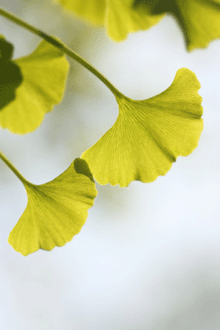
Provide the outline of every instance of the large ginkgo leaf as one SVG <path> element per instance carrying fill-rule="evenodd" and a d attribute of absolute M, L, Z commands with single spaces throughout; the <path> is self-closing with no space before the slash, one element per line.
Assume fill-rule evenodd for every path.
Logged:
<path fill-rule="evenodd" d="M 0 110 L 0 127 L 9 129 L 12 132 L 22 134 L 28 133 L 36 129 L 41 123 L 46 113 L 52 110 L 53 106 L 61 101 L 64 93 L 66 80 L 68 71 L 68 63 L 63 52 L 45 41 L 42 41 L 35 51 L 31 54 L 27 56 L 14 61 L 13 63 L 18 66 L 21 72 L 23 80 L 22 82 L 16 91 L 16 98 L 6 106 Z"/>
<path fill-rule="evenodd" d="M 56 246 L 63 246 L 72 239 L 74 235 L 78 234 L 85 222 L 88 214 L 88 210 L 93 204 L 97 193 L 92 175 L 87 164 L 84 160 L 77 158 L 66 171 L 52 181 L 41 185 L 35 185 L 26 181 L 22 181 L 27 192 L 28 198 L 27 206 L 22 216 L 10 234 L 8 241 L 16 251 L 20 252 L 25 256 L 40 249 L 47 250 L 51 250 Z"/>
<path fill-rule="evenodd" d="M 203 128 L 201 98 L 198 93 L 200 85 L 194 73 L 187 69 L 183 68 L 178 70 L 174 80 L 170 87 L 162 93 L 149 99 L 141 101 L 134 101 L 122 95 L 116 97 L 119 108 L 119 115 L 113 127 L 95 144 L 89 149 L 84 152 L 81 157 L 87 161 L 95 179 L 101 184 L 105 184 L 109 183 L 113 185 L 118 184 L 123 187 L 127 186 L 131 181 L 136 180 L 144 182 L 152 182 L 160 175 L 165 175 L 178 155 L 187 156 L 196 148 Z"/>

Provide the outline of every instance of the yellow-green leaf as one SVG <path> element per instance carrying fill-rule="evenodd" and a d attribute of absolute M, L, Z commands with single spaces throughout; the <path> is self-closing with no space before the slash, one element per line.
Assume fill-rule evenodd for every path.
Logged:
<path fill-rule="evenodd" d="M 152 1 L 146 0 L 134 0 L 134 6 L 138 8 L 143 9 L 146 5 L 148 9 L 151 6 L 151 12 L 153 16 L 167 12 L 172 14 L 178 21 L 181 27 L 185 37 L 188 50 L 207 47 L 210 41 L 220 38 L 220 0 L 166 0 L 168 1 L 160 0 L 156 0 Z"/>
<path fill-rule="evenodd" d="M 116 41 L 121 41 L 125 39 L 129 33 L 141 30 L 146 30 L 158 23 L 161 18 L 167 13 L 171 13 L 178 21 L 181 27 L 185 37 L 188 49 L 189 50 L 196 48 L 203 48 L 207 46 L 210 41 L 220 38 L 220 0 L 107 0 L 56 0 L 67 9 L 84 18 L 94 23 L 105 26 L 110 37 Z"/>
<path fill-rule="evenodd" d="M 47 250 L 51 250 L 56 246 L 63 246 L 72 239 L 74 235 L 78 234 L 85 222 L 88 214 L 88 210 L 93 204 L 97 193 L 92 175 L 87 164 L 84 160 L 78 158 L 72 163 L 68 169 L 55 179 L 45 184 L 39 185 L 35 185 L 28 182 L 23 182 L 27 192 L 28 198 L 27 206 L 20 219 L 10 234 L 8 240 L 14 249 L 24 255 L 27 255 L 40 249 Z"/>
<path fill-rule="evenodd" d="M 197 48 L 202 48 L 207 47 L 210 41 L 220 38 L 220 1 L 215 0 L 211 1 L 191 0 L 187 0 L 185 5 L 182 1 L 178 1 L 179 9 L 179 13 L 177 14 L 177 18 L 181 25 L 182 25 L 185 36 L 188 49 L 191 50 Z"/>
<path fill-rule="evenodd" d="M 125 39 L 129 33 L 134 32 L 141 30 L 146 30 L 158 23 L 163 16 L 163 14 L 156 15 L 152 15 L 149 10 L 148 5 L 143 8 L 137 8 L 133 6 L 133 0 L 110 0 L 108 3 L 108 9 L 106 15 L 106 25 L 109 36 L 114 40 L 119 42 Z"/>
<path fill-rule="evenodd" d="M 145 30 L 149 28 L 153 25 L 157 23 L 164 15 L 151 15 L 147 6 L 141 9 L 133 7 L 134 0 L 83 0 L 54 0 L 59 2 L 63 7 L 76 14 L 88 20 L 93 23 L 100 25 L 105 26 L 107 30 L 109 35 L 113 40 L 117 41 L 121 41 L 125 39 L 130 32 L 134 32 L 140 30 Z"/>
<path fill-rule="evenodd" d="M 45 41 L 42 41 L 35 51 L 31 54 L 25 57 L 19 59 L 13 62 L 20 68 L 22 74 L 23 80 L 21 84 L 16 91 L 16 98 L 0 111 L 0 127 L 9 129 L 12 132 L 22 134 L 28 133 L 36 129 L 41 123 L 46 113 L 52 110 L 53 106 L 61 101 L 64 93 L 67 74 L 68 72 L 68 63 L 63 52 Z"/>
<path fill-rule="evenodd" d="M 159 176 L 167 173 L 178 156 L 187 156 L 196 148 L 203 128 L 201 97 L 198 93 L 200 85 L 194 73 L 184 68 L 177 71 L 174 81 L 168 89 L 156 96 L 146 100 L 138 101 L 132 100 L 122 95 L 116 97 L 119 108 L 119 115 L 113 127 L 95 144 L 89 149 L 84 152 L 81 157 L 86 160 L 92 172 L 95 179 L 101 184 L 105 184 L 110 183 L 112 186 L 118 184 L 123 187 L 127 186 L 131 181 L 136 180 L 144 182 L 152 182 Z"/>
<path fill-rule="evenodd" d="M 104 25 L 106 6 L 107 8 L 107 1 L 105 0 L 88 0 L 84 1 L 80 0 L 54 0 L 60 2 L 61 5 L 68 10 L 69 10 L 91 22 L 98 25 Z"/>

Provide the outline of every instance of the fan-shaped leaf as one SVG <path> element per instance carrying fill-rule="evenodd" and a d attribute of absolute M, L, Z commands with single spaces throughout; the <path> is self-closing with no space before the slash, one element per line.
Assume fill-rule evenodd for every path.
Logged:
<path fill-rule="evenodd" d="M 85 222 L 88 214 L 88 210 L 93 204 L 97 193 L 92 175 L 86 162 L 81 159 L 75 159 L 68 169 L 52 181 L 41 185 L 34 185 L 28 182 L 23 182 L 27 192 L 28 198 L 27 206 L 22 216 L 10 234 L 8 241 L 16 251 L 20 252 L 25 256 L 40 249 L 51 250 L 56 246 L 63 246 L 72 239 L 74 235 L 78 234 Z"/>
<path fill-rule="evenodd" d="M 14 61 L 12 64 L 18 66 L 22 73 L 23 81 L 16 91 L 16 99 L 11 102 L 0 111 L 0 127 L 9 129 L 11 132 L 23 134 L 33 131 L 40 125 L 46 113 L 52 110 L 53 106 L 61 101 L 63 96 L 68 69 L 68 63 L 62 51 L 53 46 L 46 41 L 42 41 L 36 50 L 32 54 Z"/>
<path fill-rule="evenodd" d="M 131 181 L 136 180 L 144 182 L 152 182 L 160 175 L 165 175 L 175 161 L 176 157 L 189 155 L 197 146 L 203 128 L 201 98 L 197 92 L 200 87 L 200 85 L 194 73 L 187 69 L 178 70 L 174 80 L 170 87 L 162 93 L 149 99 L 141 101 L 134 101 L 124 96 L 116 97 L 119 108 L 119 115 L 113 127 L 95 144 L 89 149 L 83 153 L 81 157 L 87 161 L 95 179 L 101 184 L 105 184 L 109 183 L 113 185 L 118 184 L 123 187 L 127 186 Z"/>
<path fill-rule="evenodd" d="M 166 0 L 168 1 L 160 0 L 134 0 L 134 7 L 142 9 L 147 6 L 148 10 L 150 5 L 152 15 L 156 15 L 161 14 L 166 12 L 174 15 L 178 21 L 181 27 L 185 37 L 188 49 L 189 50 L 196 48 L 202 48 L 207 47 L 208 43 L 213 40 L 220 38 L 220 0 Z"/>
<path fill-rule="evenodd" d="M 145 30 L 149 28 L 153 25 L 157 23 L 164 15 L 151 15 L 147 7 L 141 8 L 141 9 L 133 7 L 134 0 L 84 0 L 86 1 L 78 0 L 54 0 L 57 1 L 67 9 L 84 18 L 90 21 L 90 22 L 105 26 L 107 29 L 109 35 L 113 40 L 117 41 L 121 41 L 125 39 L 130 32 L 134 32 L 140 30 Z"/>
<path fill-rule="evenodd" d="M 67 9 L 85 18 L 94 23 L 102 25 L 106 27 L 111 38 L 116 41 L 121 41 L 125 39 L 129 33 L 141 30 L 146 30 L 158 23 L 165 13 L 170 13 L 175 16 L 179 23 L 185 36 L 188 49 L 191 50 L 195 48 L 202 48 L 207 46 L 209 42 L 220 37 L 220 0 L 108 0 L 73 0 L 54 0 L 61 3 Z"/>

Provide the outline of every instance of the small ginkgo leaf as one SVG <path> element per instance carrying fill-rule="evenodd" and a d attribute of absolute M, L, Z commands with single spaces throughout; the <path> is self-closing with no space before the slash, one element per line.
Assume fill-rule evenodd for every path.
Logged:
<path fill-rule="evenodd" d="M 134 0 L 134 7 L 142 9 L 146 6 L 151 8 L 151 12 L 153 16 L 167 12 L 172 14 L 178 21 L 184 34 L 188 50 L 192 50 L 196 48 L 202 48 L 207 47 L 210 41 L 220 38 L 220 0 L 153 0 Z"/>
<path fill-rule="evenodd" d="M 187 69 L 183 68 L 178 70 L 174 80 L 170 87 L 159 95 L 143 101 L 134 101 L 122 95 L 116 97 L 119 108 L 119 115 L 113 127 L 95 144 L 89 149 L 84 152 L 81 157 L 86 160 L 92 172 L 95 179 L 101 184 L 105 184 L 110 183 L 112 186 L 118 184 L 123 187 L 127 186 L 132 180 L 138 180 L 144 182 L 152 182 L 159 176 L 167 173 L 178 156 L 187 156 L 196 148 L 203 128 L 201 97 L 198 93 L 200 85 L 194 73 Z"/>
<path fill-rule="evenodd" d="M 19 66 L 12 61 L 11 61 L 13 53 L 14 48 L 12 44 L 5 40 L 4 36 L 0 35 L 0 111 L 7 105 L 16 98 L 16 91 L 19 85 L 22 83 L 23 79 Z"/>
<path fill-rule="evenodd" d="M 23 81 L 16 91 L 16 98 L 0 111 L 0 127 L 9 129 L 13 133 L 23 134 L 28 133 L 36 129 L 41 123 L 44 117 L 44 115 L 52 110 L 53 106 L 61 101 L 64 93 L 66 80 L 68 71 L 68 63 L 63 52 L 45 41 L 42 41 L 35 51 L 31 54 L 27 56 L 14 61 L 14 65 L 18 66 L 22 73 Z"/>
<path fill-rule="evenodd" d="M 78 158 L 72 163 L 68 169 L 55 179 L 45 184 L 39 185 L 35 185 L 25 181 L 23 183 L 26 189 L 28 197 L 28 202 L 25 210 L 18 222 L 10 234 L 8 240 L 14 249 L 25 256 L 38 250 L 38 249 L 51 250 L 56 246 L 63 246 L 72 239 L 74 235 L 78 234 L 85 222 L 88 214 L 88 209 L 93 205 L 97 192 L 93 178 L 88 166 L 84 160 Z"/>

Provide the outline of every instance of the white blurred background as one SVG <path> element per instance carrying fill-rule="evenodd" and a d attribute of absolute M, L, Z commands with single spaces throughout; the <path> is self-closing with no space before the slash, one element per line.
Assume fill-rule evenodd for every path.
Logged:
<path fill-rule="evenodd" d="M 220 330 L 220 324 L 220 144 L 220 40 L 212 42 L 207 49 L 187 53 L 181 31 L 174 19 L 168 16 L 151 30 L 130 35 L 125 42 L 117 44 L 108 39 L 104 30 L 92 27 L 70 15 L 63 13 L 60 7 L 51 0 L 1 0 L 1 6 L 47 32 L 60 38 L 98 69 L 120 90 L 133 99 L 146 99 L 161 92 L 169 86 L 179 68 L 186 67 L 195 72 L 202 86 L 199 94 L 203 96 L 204 118 L 204 128 L 198 148 L 188 157 L 179 157 L 168 174 L 149 184 L 134 182 L 126 188 L 96 185 L 99 192 L 94 207 L 90 209 L 87 221 L 80 233 L 69 243 L 50 252 L 40 251 L 25 257 L 14 251 L 7 241 L 9 233 L 25 209 L 26 203 L 26 194 L 22 185 L 4 164 L 0 162 L 0 329 L 5 330 L 137 330 Z M 33 133 L 22 136 L 14 135 L 6 130 L 0 130 L 0 149 L 27 179 L 36 184 L 45 183 L 63 172 L 76 157 L 98 140 L 115 121 L 118 112 L 115 98 L 98 79 L 71 60 L 71 68 L 64 100 L 45 119 L 42 125 Z M 0 17 L 0 33 L 15 45 L 15 58 L 28 54 L 35 49 L 41 39 Z"/>

